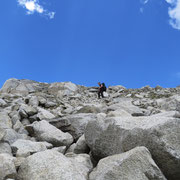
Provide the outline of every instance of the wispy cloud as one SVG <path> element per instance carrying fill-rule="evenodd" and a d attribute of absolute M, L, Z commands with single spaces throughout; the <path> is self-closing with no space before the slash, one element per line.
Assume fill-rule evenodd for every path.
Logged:
<path fill-rule="evenodd" d="M 24 8 L 26 9 L 28 15 L 29 14 L 34 14 L 35 12 L 41 14 L 50 18 L 51 19 L 53 19 L 55 14 L 55 12 L 51 12 L 45 9 L 44 8 L 44 7 L 40 5 L 38 0 L 17 0 L 18 4 Z"/>
<path fill-rule="evenodd" d="M 150 1 L 148 0 L 141 0 L 139 1 L 143 4 L 146 4 Z"/>
<path fill-rule="evenodd" d="M 180 30 L 180 0 L 164 0 L 172 7 L 169 7 L 168 12 L 170 18 L 169 23 L 173 28 Z M 140 0 L 141 3 L 145 5 L 146 4 L 151 0 Z M 144 13 L 142 12 L 144 12 L 144 8 L 142 6 L 140 9 L 140 12 Z"/>
<path fill-rule="evenodd" d="M 142 5 L 142 7 L 140 9 L 140 13 L 143 13 L 144 11 L 144 5 L 145 5 L 150 1 L 148 0 L 140 0 L 140 2 Z"/>
<path fill-rule="evenodd" d="M 171 6 L 168 11 L 170 17 L 170 21 L 169 21 L 171 26 L 176 29 L 180 30 L 180 0 L 167 0 L 165 1 L 171 5 Z"/>

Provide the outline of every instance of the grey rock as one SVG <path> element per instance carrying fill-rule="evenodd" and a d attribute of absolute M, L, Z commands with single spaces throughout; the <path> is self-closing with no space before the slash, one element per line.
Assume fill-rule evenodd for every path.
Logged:
<path fill-rule="evenodd" d="M 48 108 L 54 107 L 57 106 L 57 103 L 51 101 L 47 101 L 45 104 L 45 107 Z"/>
<path fill-rule="evenodd" d="M 52 125 L 59 129 L 63 128 L 68 127 L 71 125 L 70 120 L 69 120 L 66 118 L 55 118 L 53 119 L 48 119 L 47 121 Z"/>
<path fill-rule="evenodd" d="M 101 112 L 100 108 L 96 106 L 92 105 L 87 105 L 83 107 L 76 112 L 79 113 L 95 113 L 96 114 Z"/>
<path fill-rule="evenodd" d="M 63 95 L 70 95 L 72 93 L 77 92 L 78 88 L 76 85 L 70 82 L 63 82 L 61 83 L 51 83 L 51 84 L 48 89 L 48 91 L 49 93 L 58 95 L 58 93 L 62 94 L 63 92 Z"/>
<path fill-rule="evenodd" d="M 88 179 L 88 175 L 90 171 L 91 171 L 93 167 L 92 163 L 90 159 L 90 156 L 87 154 L 79 154 L 69 153 L 65 155 L 71 162 L 74 166 L 75 168 L 76 166 L 77 171 L 80 172 L 82 178 L 87 179 Z"/>
<path fill-rule="evenodd" d="M 27 139 L 27 135 L 25 134 L 20 134 L 15 131 L 16 130 L 10 129 L 6 129 L 5 132 L 5 136 L 4 134 L 3 141 L 5 142 L 9 142 L 7 143 L 11 144 L 18 140 L 19 139 Z"/>
<path fill-rule="evenodd" d="M 37 96 L 31 96 L 29 99 L 28 105 L 29 103 L 29 105 L 37 107 L 39 104 L 39 100 Z"/>
<path fill-rule="evenodd" d="M 17 121 L 20 121 L 21 119 L 21 118 L 18 112 L 15 112 L 18 114 L 14 114 L 11 118 L 12 124 L 15 125 Z"/>
<path fill-rule="evenodd" d="M 82 135 L 78 140 L 76 143 L 76 145 L 74 149 L 74 153 L 78 154 L 87 153 L 88 154 L 90 150 L 86 143 L 84 135 Z"/>
<path fill-rule="evenodd" d="M 113 91 L 125 90 L 126 88 L 125 87 L 121 85 L 116 85 L 118 86 L 110 86 L 109 85 L 108 90 Z"/>
<path fill-rule="evenodd" d="M 76 146 L 76 143 L 72 143 L 74 144 L 70 144 L 72 145 L 67 149 L 65 153 L 74 153 L 74 150 Z"/>
<path fill-rule="evenodd" d="M 36 92 L 37 91 L 41 91 L 48 88 L 47 85 L 48 84 L 43 83 L 39 83 L 35 81 L 29 80 L 20 80 L 13 78 L 11 79 L 10 79 L 6 81 L 1 89 L 1 92 L 4 93 L 8 93 L 15 94 L 21 96 L 25 96 L 29 94 L 30 93 Z"/>
<path fill-rule="evenodd" d="M 39 121 L 40 120 L 38 116 L 38 114 L 34 114 L 36 115 L 30 116 L 28 118 L 29 122 L 32 123 L 36 121 Z"/>
<path fill-rule="evenodd" d="M 17 132 L 22 128 L 24 127 L 22 123 L 21 123 L 18 119 L 13 127 L 13 129 Z"/>
<path fill-rule="evenodd" d="M 79 113 L 81 114 L 75 114 L 67 116 L 62 118 L 65 121 L 69 121 L 71 125 L 67 127 L 62 127 L 61 130 L 64 131 L 68 132 L 72 135 L 75 140 L 76 140 L 81 136 L 84 134 L 86 126 L 89 121 L 92 121 L 97 119 L 97 116 L 94 114 L 86 113 L 88 114 L 84 113 Z"/>
<path fill-rule="evenodd" d="M 14 162 L 16 169 L 18 170 L 20 166 L 26 159 L 25 157 L 16 157 L 15 161 Z"/>
<path fill-rule="evenodd" d="M 128 118 L 110 118 L 105 120 L 97 121 L 90 121 L 87 126 L 85 135 L 86 141 L 88 145 L 92 150 L 93 154 L 96 158 L 102 158 L 111 155 L 120 153 L 125 152 L 132 149 L 137 146 L 143 146 L 147 147 L 150 151 L 155 161 L 168 179 L 175 180 L 180 179 L 180 130 L 180 120 L 178 119 L 167 117 L 157 117 L 142 117 L 134 118 L 136 117 Z"/>
<path fill-rule="evenodd" d="M 10 145 L 8 143 L 4 142 L 0 142 L 0 155 L 1 153 L 5 153 L 11 155 L 12 155 L 12 151 Z"/>
<path fill-rule="evenodd" d="M 91 172 L 89 176 L 89 180 L 166 180 L 165 176 L 163 175 L 161 171 L 155 163 L 150 154 L 150 153 L 147 148 L 143 147 L 137 147 L 125 153 L 124 153 L 106 157 L 106 158 L 100 160 L 96 168 Z"/>
<path fill-rule="evenodd" d="M 16 174 L 16 169 L 14 164 L 15 158 L 8 154 L 4 153 L 3 153 L 1 154 L 0 155 L 0 163 L 1 161 L 0 166 L 0 180 L 3 180 L 7 178 L 15 178 Z"/>
<path fill-rule="evenodd" d="M 45 98 L 42 96 L 38 96 L 38 100 L 40 105 L 43 106 L 45 105 L 47 101 L 46 98 Z"/>
<path fill-rule="evenodd" d="M 0 107 L 5 107 L 7 104 L 4 100 L 0 98 Z"/>
<path fill-rule="evenodd" d="M 4 129 L 0 127 L 0 142 L 2 140 L 5 134 L 5 130 Z"/>
<path fill-rule="evenodd" d="M 55 127 L 47 122 L 48 121 L 43 120 L 39 122 L 37 122 L 37 121 L 30 125 L 26 126 L 26 128 L 30 134 L 34 136 L 40 141 L 46 141 L 54 145 L 55 146 L 68 146 L 73 143 L 73 138 L 69 133 L 65 133 Z"/>
<path fill-rule="evenodd" d="M 119 99 L 118 103 L 113 104 L 106 108 L 105 110 L 106 112 L 118 110 L 123 110 L 130 114 L 137 113 L 143 113 L 142 109 L 141 109 L 138 107 L 132 104 L 132 99 L 126 99 L 123 98 Z"/>
<path fill-rule="evenodd" d="M 12 128 L 12 122 L 10 118 L 6 112 L 0 112 L 0 127 L 3 128 Z"/>
<path fill-rule="evenodd" d="M 37 117 L 41 120 L 48 119 L 52 119 L 56 117 L 52 114 L 52 113 L 45 109 L 38 107 L 38 112 Z"/>
<path fill-rule="evenodd" d="M 24 126 L 31 124 L 30 123 L 29 119 L 26 119 L 26 118 L 21 121 L 21 122 L 23 125 Z"/>
<path fill-rule="evenodd" d="M 28 115 L 24 109 L 20 109 L 19 112 L 19 116 L 20 114 L 21 118 L 28 118 Z"/>
<path fill-rule="evenodd" d="M 17 156 L 15 157 L 27 157 L 34 153 L 41 151 L 47 150 L 47 149 L 44 143 L 38 142 L 33 142 L 29 140 L 24 140 L 20 139 L 16 141 L 11 145 L 12 151 L 13 149 L 13 154 Z"/>
<path fill-rule="evenodd" d="M 37 113 L 38 112 L 37 109 L 31 106 L 29 106 L 25 104 L 21 105 L 21 106 L 19 110 L 19 114 L 20 113 L 22 117 L 27 118 L 29 116 L 31 116 Z"/>
<path fill-rule="evenodd" d="M 118 109 L 114 111 L 110 111 L 107 115 L 107 117 L 131 117 L 131 114 L 130 114 L 124 110 L 122 109 Z"/>
<path fill-rule="evenodd" d="M 60 146 L 62 147 L 56 147 L 51 149 L 54 150 L 55 150 L 63 154 L 65 154 L 66 150 L 66 146 Z"/>
<path fill-rule="evenodd" d="M 81 160 L 83 161 L 82 163 L 76 162 L 75 162 L 69 158 L 65 157 L 63 154 L 58 152 L 54 150 L 47 150 L 45 151 L 36 153 L 31 156 L 28 157 L 21 165 L 18 172 L 19 177 L 19 180 L 47 180 L 51 179 L 72 180 L 87 180 L 87 176 L 89 172 L 88 172 L 86 164 L 84 163 L 85 159 Z"/>

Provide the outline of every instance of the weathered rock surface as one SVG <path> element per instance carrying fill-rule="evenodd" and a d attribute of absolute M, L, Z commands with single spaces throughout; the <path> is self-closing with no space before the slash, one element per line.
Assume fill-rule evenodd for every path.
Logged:
<path fill-rule="evenodd" d="M 12 128 L 12 123 L 10 118 L 6 112 L 0 112 L 0 127 L 2 128 L 6 128 L 4 129 L 8 128 Z"/>
<path fill-rule="evenodd" d="M 87 153 L 88 154 L 90 150 L 89 149 L 89 148 L 86 143 L 85 138 L 85 137 L 83 134 L 78 140 L 76 143 L 75 147 L 74 148 L 74 153 L 79 154 L 83 153 Z"/>
<path fill-rule="evenodd" d="M 12 155 L 12 151 L 10 145 L 8 143 L 4 142 L 0 142 L 0 154 L 3 153 L 9 154 Z"/>
<path fill-rule="evenodd" d="M 94 114 L 88 113 L 87 114 L 85 113 L 81 113 L 79 114 L 75 114 L 67 116 L 62 118 L 62 120 L 67 122 L 68 120 L 71 125 L 66 127 L 62 127 L 61 130 L 69 132 L 74 138 L 76 140 L 81 136 L 84 134 L 86 126 L 88 122 L 96 119 L 98 117 Z"/>
<path fill-rule="evenodd" d="M 37 117 L 41 120 L 47 119 L 51 119 L 55 118 L 55 117 L 52 113 L 45 109 L 38 107 L 38 113 Z"/>
<path fill-rule="evenodd" d="M 89 172 L 92 167 L 86 165 L 87 158 L 79 157 L 74 160 L 66 157 L 62 154 L 54 150 L 47 150 L 45 151 L 36 153 L 33 155 L 28 157 L 21 165 L 18 172 L 19 176 L 19 180 L 47 180 L 52 179 L 71 180 L 87 180 L 87 177 Z M 89 162 L 90 164 L 90 159 Z"/>
<path fill-rule="evenodd" d="M 69 133 L 65 133 L 55 127 L 47 122 L 48 121 L 43 120 L 39 122 L 35 122 L 31 125 L 26 126 L 26 128 L 31 135 L 35 137 L 36 137 L 37 140 L 42 141 L 46 141 L 54 145 L 55 146 L 68 146 L 73 142 L 73 138 Z"/>
<path fill-rule="evenodd" d="M 108 157 L 107 156 L 119 153 L 125 152 L 134 148 L 137 146 L 143 146 L 147 147 L 150 151 L 155 161 L 168 179 L 180 179 L 180 130 L 180 120 L 175 118 L 163 117 L 129 117 L 127 118 L 111 118 L 99 121 L 92 121 L 88 123 L 85 134 L 86 141 L 88 145 L 91 149 L 94 155 L 98 158 Z"/>
<path fill-rule="evenodd" d="M 28 94 L 36 91 L 40 91 L 43 90 L 44 87 L 42 86 L 45 86 L 45 83 L 42 84 L 35 81 L 29 80 L 20 80 L 12 78 L 12 79 L 7 80 L 1 89 L 2 94 L 3 93 L 7 93 L 23 95 L 28 95 Z"/>
<path fill-rule="evenodd" d="M 100 108 L 93 105 L 87 105 L 83 107 L 78 110 L 77 113 L 96 113 L 94 114 L 99 113 L 101 112 Z"/>
<path fill-rule="evenodd" d="M 110 156 L 100 160 L 96 168 L 91 172 L 89 176 L 89 180 L 166 180 L 166 179 L 160 170 L 151 157 L 151 156 L 148 150 L 144 147 L 137 147 L 125 153 Z"/>
<path fill-rule="evenodd" d="M 16 174 L 16 169 L 14 164 L 15 158 L 8 154 L 4 153 L 0 154 L 0 180 L 3 180 L 9 178 L 15 178 Z"/>
<path fill-rule="evenodd" d="M 9 142 L 7 143 L 11 144 L 18 140 L 19 139 L 27 139 L 28 138 L 26 134 L 21 134 L 17 133 L 14 129 L 5 129 L 5 134 L 2 140 L 5 142 Z"/>
<path fill-rule="evenodd" d="M 18 140 L 11 145 L 12 151 L 13 149 L 13 154 L 15 154 L 17 158 L 18 157 L 26 157 L 34 153 L 41 151 L 47 150 L 47 149 L 44 143 L 40 142 L 33 142 L 29 140 L 22 140 L 20 139 Z"/>
<path fill-rule="evenodd" d="M 5 130 L 4 129 L 0 127 L 0 142 L 2 140 L 5 134 Z"/>

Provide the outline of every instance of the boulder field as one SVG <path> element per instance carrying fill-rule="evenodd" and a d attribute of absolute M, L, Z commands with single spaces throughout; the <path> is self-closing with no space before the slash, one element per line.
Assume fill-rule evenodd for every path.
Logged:
<path fill-rule="evenodd" d="M 8 79 L 0 90 L 0 180 L 89 180 L 180 180 L 180 87 L 172 88 L 164 88 L 157 86 L 154 88 L 147 86 L 137 89 L 128 89 L 120 85 L 108 87 L 104 99 L 97 99 L 98 87 L 87 87 L 69 82 L 44 83 L 28 80 Z"/>

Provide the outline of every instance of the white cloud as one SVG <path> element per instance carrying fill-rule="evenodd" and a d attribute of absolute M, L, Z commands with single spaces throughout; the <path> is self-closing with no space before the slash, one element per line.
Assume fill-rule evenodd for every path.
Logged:
<path fill-rule="evenodd" d="M 43 8 L 44 7 L 40 5 L 38 0 L 17 0 L 18 4 L 27 10 L 27 14 L 32 14 L 36 12 L 43 15 L 47 16 L 51 19 L 53 19 L 55 14 L 55 12 L 50 12 L 47 10 Z"/>
<path fill-rule="evenodd" d="M 170 4 L 172 7 L 169 8 L 168 12 L 170 17 L 170 21 L 169 21 L 171 26 L 176 29 L 180 30 L 180 0 L 166 0 L 166 2 Z"/>
<path fill-rule="evenodd" d="M 180 0 L 164 0 L 172 7 L 169 7 L 168 12 L 170 18 L 169 23 L 173 28 L 180 30 Z M 140 0 L 141 3 L 145 5 L 146 4 L 151 0 Z M 145 8 L 140 8 L 140 12 L 143 13 L 144 9 Z"/>
<path fill-rule="evenodd" d="M 148 0 L 141 0 L 139 1 L 143 4 L 146 4 L 150 1 Z"/>

